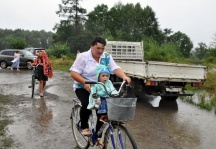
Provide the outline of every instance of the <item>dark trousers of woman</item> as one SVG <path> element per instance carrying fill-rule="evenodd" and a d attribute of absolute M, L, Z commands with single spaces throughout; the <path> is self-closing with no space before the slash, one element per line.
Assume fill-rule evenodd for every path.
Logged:
<path fill-rule="evenodd" d="M 82 105 L 80 113 L 81 125 L 81 127 L 82 129 L 89 128 L 88 124 L 88 120 L 90 115 L 92 112 L 92 110 L 87 109 L 87 107 L 89 103 L 89 97 L 90 93 L 84 89 L 80 88 L 81 89 L 76 89 L 76 91 L 75 92 L 78 98 L 81 102 Z M 99 121 L 101 114 L 97 114 L 97 118 L 96 133 L 97 133 L 103 124 L 103 122 Z"/>

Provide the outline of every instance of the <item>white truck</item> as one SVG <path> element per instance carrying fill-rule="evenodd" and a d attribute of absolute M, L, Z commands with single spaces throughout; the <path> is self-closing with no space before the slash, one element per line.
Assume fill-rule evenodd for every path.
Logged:
<path fill-rule="evenodd" d="M 105 48 L 105 51 L 112 55 L 116 62 L 128 76 L 130 76 L 132 80 L 132 84 L 134 87 L 133 91 L 135 95 L 146 94 L 158 96 L 161 96 L 162 99 L 175 100 L 180 96 L 190 96 L 194 95 L 185 92 L 185 85 L 190 84 L 194 87 L 201 87 L 206 79 L 207 68 L 206 66 L 194 65 L 182 64 L 165 62 L 151 61 L 144 61 L 144 57 L 143 42 L 137 42 L 115 41 L 107 41 L 107 44 Z M 113 82 L 120 80 L 114 75 L 110 77 Z"/>

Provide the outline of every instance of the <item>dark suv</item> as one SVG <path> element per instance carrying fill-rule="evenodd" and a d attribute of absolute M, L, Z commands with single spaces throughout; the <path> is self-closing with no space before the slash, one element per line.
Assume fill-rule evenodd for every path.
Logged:
<path fill-rule="evenodd" d="M 40 50 L 44 50 L 45 52 L 45 48 L 35 48 L 32 47 L 28 48 L 22 49 L 25 50 L 29 51 L 35 55 L 37 55 Z"/>
<path fill-rule="evenodd" d="M 25 50 L 13 49 L 9 49 L 5 50 L 1 50 L 0 53 L 0 66 L 2 69 L 6 69 L 7 67 L 12 65 L 12 62 L 11 62 L 14 58 L 14 53 L 17 51 L 19 51 L 20 57 L 20 67 L 27 67 L 28 69 L 32 69 L 31 63 L 33 62 L 36 57 L 35 55 L 30 52 Z"/>

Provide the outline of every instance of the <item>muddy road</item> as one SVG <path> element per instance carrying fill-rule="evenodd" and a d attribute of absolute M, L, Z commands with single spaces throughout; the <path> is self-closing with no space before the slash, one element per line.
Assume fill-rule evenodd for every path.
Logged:
<path fill-rule="evenodd" d="M 45 89 L 44 98 L 39 98 L 38 87 L 38 83 L 36 86 L 36 94 L 34 99 L 30 98 L 31 90 L 28 86 L 30 85 L 31 77 L 31 71 L 23 69 L 19 72 L 8 69 L 4 70 L 0 68 L 0 93 L 4 95 L 11 95 L 9 96 L 19 104 L 6 106 L 8 109 L 7 114 L 14 122 L 8 126 L 8 135 L 14 140 L 13 149 L 76 149 L 76 145 L 73 139 L 70 122 L 70 115 L 72 104 L 72 99 L 75 95 L 72 89 L 72 85 L 73 81 L 70 77 L 69 72 L 58 71 L 54 71 L 54 77 L 48 81 Z M 215 114 L 183 102 L 178 98 L 176 102 L 162 101 L 161 102 L 160 97 L 144 96 L 138 99 L 136 110 L 136 115 L 134 120 L 127 123 L 127 126 L 133 135 L 140 149 L 183 149 L 187 148 L 194 149 L 212 149 L 216 147 L 216 116 Z"/>

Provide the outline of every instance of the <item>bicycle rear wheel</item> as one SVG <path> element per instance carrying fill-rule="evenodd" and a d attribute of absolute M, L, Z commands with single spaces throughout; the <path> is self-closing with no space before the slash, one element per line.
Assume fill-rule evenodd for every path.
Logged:
<path fill-rule="evenodd" d="M 76 105 L 72 108 L 71 119 L 72 130 L 75 141 L 77 145 L 80 149 L 84 149 L 88 148 L 90 144 L 89 144 L 88 140 L 89 138 L 82 135 L 81 132 L 81 127 L 80 116 L 80 112 L 81 106 L 80 105 Z"/>
<path fill-rule="evenodd" d="M 35 84 L 35 77 L 36 76 L 32 75 L 32 80 L 31 85 L 32 91 L 31 98 L 35 97 L 34 96 Z"/>
<path fill-rule="evenodd" d="M 113 126 L 113 131 L 111 136 L 110 133 L 110 129 L 108 128 L 105 133 L 104 140 L 104 148 L 107 149 L 112 149 L 114 148 L 112 142 L 112 136 L 114 137 L 113 138 L 115 146 L 116 149 L 137 149 L 137 146 L 135 141 L 132 136 L 129 132 L 123 125 L 119 124 L 115 124 L 111 125 Z"/>

